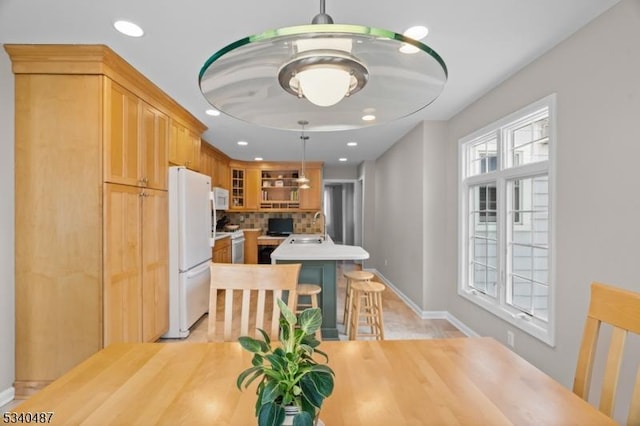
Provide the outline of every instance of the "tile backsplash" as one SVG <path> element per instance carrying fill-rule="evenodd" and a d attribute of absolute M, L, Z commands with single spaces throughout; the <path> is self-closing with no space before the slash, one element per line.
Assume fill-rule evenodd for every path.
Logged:
<path fill-rule="evenodd" d="M 307 233 L 323 233 L 322 224 L 323 216 L 318 217 L 317 223 L 313 223 L 313 219 L 314 213 L 301 212 L 279 213 L 227 212 L 226 215 L 230 218 L 230 223 L 240 225 L 240 228 L 261 228 L 265 234 L 268 227 L 268 218 L 293 218 L 294 233 L 302 234 Z"/>

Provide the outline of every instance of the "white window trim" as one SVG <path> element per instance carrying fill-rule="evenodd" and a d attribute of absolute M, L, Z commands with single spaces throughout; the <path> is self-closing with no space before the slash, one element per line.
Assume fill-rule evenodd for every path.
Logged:
<path fill-rule="evenodd" d="M 485 309 L 510 324 L 524 331 L 551 346 L 555 346 L 556 294 L 555 223 L 556 213 L 555 206 L 556 182 L 557 124 L 556 93 L 539 100 L 470 134 L 459 140 L 458 153 L 458 261 L 458 295 Z M 495 173 L 487 173 L 464 178 L 469 163 L 465 146 L 468 142 L 496 132 L 501 128 L 525 117 L 544 107 L 549 108 L 549 159 L 544 170 L 548 175 L 549 181 L 549 247 L 548 251 L 549 279 L 548 321 L 546 328 L 531 320 L 530 316 L 506 305 L 504 266 L 500 264 L 500 255 L 497 260 L 497 266 L 499 273 L 498 300 L 467 287 L 468 279 L 468 222 L 466 213 L 469 207 L 467 187 L 480 183 L 495 181 Z M 531 163 L 512 169 L 505 169 L 501 175 L 507 179 L 539 173 L 541 168 L 539 163 Z M 502 203 L 507 201 L 498 196 L 497 223 L 503 224 L 497 228 L 497 240 L 501 241 L 506 228 L 502 219 Z M 503 154 L 498 160 L 498 170 L 502 169 L 500 162 L 506 158 Z"/>

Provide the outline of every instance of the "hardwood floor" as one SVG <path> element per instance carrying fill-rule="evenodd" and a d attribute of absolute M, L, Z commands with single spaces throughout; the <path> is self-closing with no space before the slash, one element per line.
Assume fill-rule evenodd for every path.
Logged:
<path fill-rule="evenodd" d="M 421 319 L 388 287 L 383 294 L 383 305 L 385 338 L 389 340 L 406 339 L 421 339 L 466 337 L 463 333 L 445 319 Z M 344 307 L 344 299 L 346 288 L 346 281 L 343 276 L 344 271 L 361 269 L 359 265 L 349 262 L 341 262 L 338 266 L 338 291 L 337 309 L 338 317 L 338 328 L 341 340 L 347 339 L 342 322 L 342 314 Z M 180 340 L 171 339 L 161 340 L 163 342 L 207 342 L 207 318 L 205 314 L 192 328 L 191 333 L 186 339 Z M 377 276 L 376 281 L 383 282 Z"/>

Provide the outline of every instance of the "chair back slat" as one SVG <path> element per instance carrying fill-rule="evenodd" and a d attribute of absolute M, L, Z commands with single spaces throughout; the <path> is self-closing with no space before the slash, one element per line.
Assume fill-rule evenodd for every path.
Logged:
<path fill-rule="evenodd" d="M 591 296 L 575 373 L 573 391 L 583 399 L 588 400 L 596 350 L 601 324 L 605 323 L 611 325 L 613 329 L 606 359 L 603 382 L 601 388 L 599 410 L 611 417 L 614 409 L 616 392 L 618 384 L 625 345 L 626 337 L 629 332 L 640 334 L 640 294 L 601 283 L 595 282 L 591 284 Z M 634 389 L 628 417 L 628 424 L 640 424 L 640 368 Z"/>
<path fill-rule="evenodd" d="M 637 372 L 634 390 L 631 401 L 627 423 L 629 425 L 640 425 L 640 365 Z"/>
<path fill-rule="evenodd" d="M 265 330 L 273 340 L 278 339 L 280 312 L 275 299 L 286 297 L 288 307 L 295 312 L 297 300 L 297 288 L 299 272 L 301 268 L 301 264 L 252 265 L 211 263 L 211 276 L 208 330 L 207 337 L 209 341 L 235 341 L 240 335 L 259 336 L 257 328 Z M 224 306 L 218 306 L 220 302 L 217 293 L 225 291 Z M 218 333 L 220 315 L 223 319 L 223 333 Z M 223 309 L 223 313 L 218 312 Z"/>

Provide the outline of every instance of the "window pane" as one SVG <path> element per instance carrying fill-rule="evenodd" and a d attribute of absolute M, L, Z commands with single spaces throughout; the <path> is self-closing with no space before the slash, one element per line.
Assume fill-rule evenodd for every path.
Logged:
<path fill-rule="evenodd" d="M 496 222 L 497 200 L 497 193 L 495 184 L 491 184 L 484 184 L 471 187 L 471 211 L 474 213 L 478 213 L 477 217 L 479 222 Z"/>
<path fill-rule="evenodd" d="M 530 122 L 515 128 L 509 130 L 507 137 L 509 141 L 509 156 L 510 166 L 517 166 L 541 161 L 545 161 L 549 159 L 549 127 L 548 112 L 542 118 L 538 117 Z"/>
<path fill-rule="evenodd" d="M 497 170 L 497 139 L 493 137 L 469 145 L 467 149 L 469 162 L 468 172 L 468 176 L 472 176 L 491 172 Z"/>
<path fill-rule="evenodd" d="M 508 182 L 509 197 L 511 197 L 509 216 L 509 227 L 510 242 L 508 240 L 510 268 L 508 275 L 509 294 L 508 301 L 511 305 L 542 320 L 548 320 L 547 293 L 549 280 L 548 271 L 549 220 L 548 215 L 549 200 L 547 175 L 514 180 Z"/>

